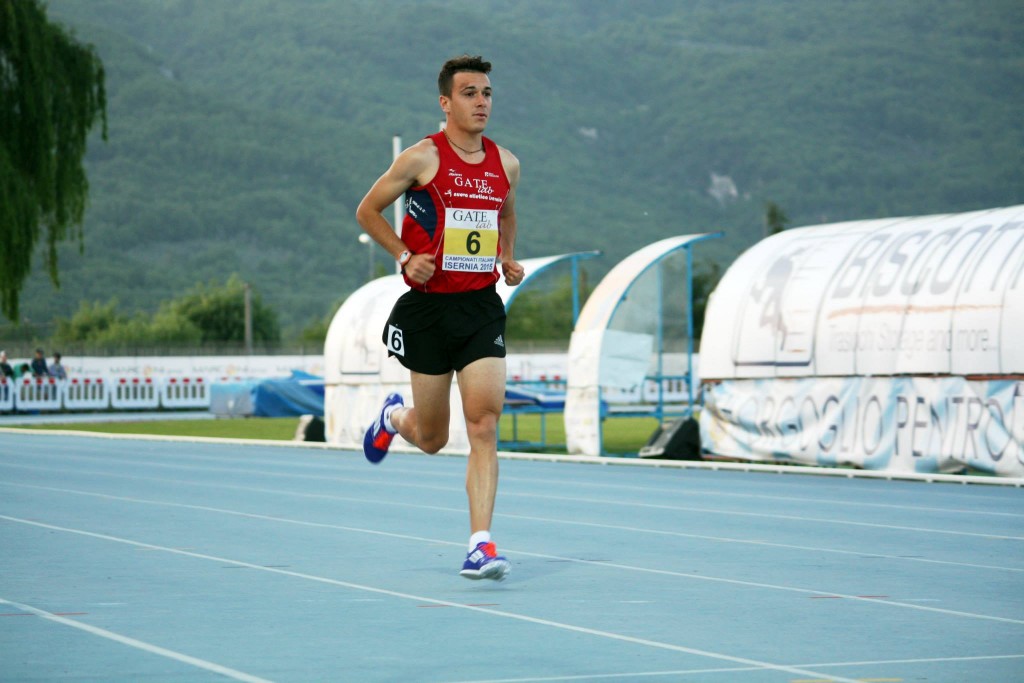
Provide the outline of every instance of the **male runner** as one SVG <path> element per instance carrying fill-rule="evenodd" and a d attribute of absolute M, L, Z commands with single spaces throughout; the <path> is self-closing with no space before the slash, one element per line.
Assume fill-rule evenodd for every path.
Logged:
<path fill-rule="evenodd" d="M 514 202 L 520 171 L 518 158 L 483 135 L 491 110 L 492 90 L 488 76 L 491 63 L 466 55 L 445 62 L 438 77 L 439 102 L 446 119 L 445 128 L 403 151 L 369 191 L 357 208 L 357 220 L 365 232 L 397 259 L 410 290 L 397 301 L 382 335 L 390 353 L 410 370 L 413 405 L 405 407 L 402 395 L 390 394 L 364 438 L 364 454 L 374 464 L 385 458 L 395 432 L 427 453 L 437 453 L 448 442 L 451 382 L 456 373 L 470 446 L 466 480 L 471 531 L 468 554 L 460 574 L 471 579 L 503 579 L 511 564 L 496 552 L 490 530 L 498 479 L 497 427 L 504 401 L 506 372 L 504 338 L 506 310 L 494 287 L 499 277 L 497 262 L 508 286 L 520 284 L 525 272 L 514 256 L 516 225 Z M 399 239 L 382 212 L 404 193 L 407 210 Z"/>

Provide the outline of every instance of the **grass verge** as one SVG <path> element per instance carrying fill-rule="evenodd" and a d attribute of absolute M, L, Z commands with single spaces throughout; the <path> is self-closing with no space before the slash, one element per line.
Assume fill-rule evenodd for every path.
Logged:
<path fill-rule="evenodd" d="M 290 440 L 294 437 L 299 418 L 249 418 L 166 420 L 88 423 L 72 423 L 18 426 L 18 428 L 49 430 L 73 430 L 106 433 L 270 440 Z M 501 450 L 528 450 L 559 454 L 566 454 L 563 414 L 548 414 L 543 422 L 540 415 L 520 415 L 515 426 L 510 415 L 503 416 L 500 425 Z M 606 453 L 623 454 L 636 453 L 647 441 L 658 425 L 657 419 L 644 417 L 625 417 L 606 420 L 602 426 Z M 515 432 L 516 443 L 511 443 Z"/>
<path fill-rule="evenodd" d="M 224 438 L 257 439 L 264 440 L 291 440 L 294 436 L 299 418 L 236 418 L 189 420 L 165 420 L 118 422 L 49 424 L 41 425 L 25 425 L 18 428 L 48 430 L 69 430 L 105 433 Z"/>

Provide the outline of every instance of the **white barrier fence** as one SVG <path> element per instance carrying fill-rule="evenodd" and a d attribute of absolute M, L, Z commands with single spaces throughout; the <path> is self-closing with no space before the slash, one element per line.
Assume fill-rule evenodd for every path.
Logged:
<path fill-rule="evenodd" d="M 15 408 L 21 410 L 61 410 L 62 404 L 63 382 L 49 378 L 42 378 L 36 379 L 27 377 L 17 381 L 15 396 Z"/>
<path fill-rule="evenodd" d="M 0 376 L 0 411 L 9 411 L 13 409 L 15 397 L 15 389 L 12 381 L 8 381 L 7 377 Z"/>
<path fill-rule="evenodd" d="M 0 412 L 29 412 L 99 410 L 209 409 L 210 405 L 210 382 L 202 377 L 175 377 L 155 378 L 132 376 L 111 377 L 113 378 L 76 377 L 65 380 L 27 377 L 15 380 L 0 377 Z"/>
<path fill-rule="evenodd" d="M 92 410 L 105 409 L 109 407 L 109 384 L 104 382 L 103 378 L 73 378 L 64 383 L 63 408 L 67 410 Z"/>
<path fill-rule="evenodd" d="M 161 406 L 167 408 L 206 408 L 210 406 L 209 384 L 201 377 L 192 378 L 188 377 L 181 378 L 169 377 L 163 385 L 163 392 L 161 396 Z"/>
<path fill-rule="evenodd" d="M 117 410 L 132 409 L 154 409 L 160 407 L 160 396 L 158 392 L 159 382 L 149 378 L 129 377 L 131 378 L 122 377 L 113 386 L 110 396 L 110 407 Z"/>

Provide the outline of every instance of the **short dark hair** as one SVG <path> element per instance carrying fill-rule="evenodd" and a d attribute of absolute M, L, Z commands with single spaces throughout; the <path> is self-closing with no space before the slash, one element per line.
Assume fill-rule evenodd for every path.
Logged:
<path fill-rule="evenodd" d="M 451 98 L 454 74 L 458 72 L 470 71 L 488 74 L 491 69 L 491 63 L 483 60 L 482 56 L 471 56 L 467 54 L 447 60 L 442 67 L 438 77 L 438 87 L 440 95 Z"/>

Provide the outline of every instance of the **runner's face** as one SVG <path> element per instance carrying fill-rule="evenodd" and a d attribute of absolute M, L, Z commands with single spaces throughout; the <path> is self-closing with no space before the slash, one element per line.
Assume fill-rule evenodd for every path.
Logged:
<path fill-rule="evenodd" d="M 447 115 L 448 126 L 455 127 L 470 133 L 482 133 L 486 126 L 490 114 L 492 89 L 487 75 L 479 72 L 459 72 L 454 75 L 451 97 L 441 96 L 441 107 Z"/>

